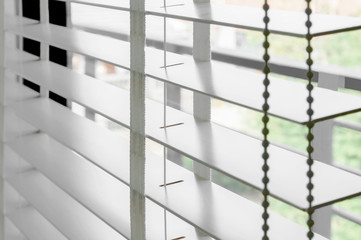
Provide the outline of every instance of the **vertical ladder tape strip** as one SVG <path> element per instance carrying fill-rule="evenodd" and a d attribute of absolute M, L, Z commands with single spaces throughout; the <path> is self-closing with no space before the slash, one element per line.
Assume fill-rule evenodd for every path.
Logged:
<path fill-rule="evenodd" d="M 4 25 L 5 11 L 4 9 L 5 5 L 5 1 L 1 1 L 0 14 L 0 82 L 1 80 L 0 87 L 0 102 L 1 106 L 0 111 L 0 135 L 1 139 L 0 152 L 0 202 L 0 240 L 5 240 L 4 217 L 4 191 L 3 172 L 4 150 L 4 128 L 5 112 L 4 99 L 5 89 L 4 91 L 5 83 L 5 71 L 4 67 L 5 45 L 5 40 Z"/>
<path fill-rule="evenodd" d="M 132 0 L 130 3 L 130 45 L 131 72 L 130 89 L 130 200 L 131 240 L 145 240 L 146 231 L 145 218 L 145 0 Z"/>

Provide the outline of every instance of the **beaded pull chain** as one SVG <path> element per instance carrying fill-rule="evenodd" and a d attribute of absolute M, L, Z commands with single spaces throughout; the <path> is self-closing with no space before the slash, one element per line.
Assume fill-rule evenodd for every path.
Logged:
<path fill-rule="evenodd" d="M 268 174 L 269 168 L 268 161 L 269 157 L 268 148 L 269 144 L 268 137 L 269 131 L 268 126 L 269 118 L 268 114 L 269 108 L 268 100 L 270 96 L 268 89 L 270 82 L 269 77 L 270 69 L 268 65 L 270 58 L 269 53 L 269 49 L 270 45 L 268 40 L 270 33 L 268 27 L 270 20 L 268 14 L 269 9 L 269 5 L 267 0 L 265 0 L 263 7 L 265 12 L 265 16 L 263 20 L 265 24 L 265 27 L 263 32 L 265 39 L 263 46 L 265 50 L 264 56 L 263 57 L 265 65 L 263 71 L 265 75 L 265 78 L 263 82 L 265 89 L 263 93 L 264 102 L 263 107 L 263 111 L 264 115 L 262 121 L 264 126 L 262 131 L 263 137 L 263 143 L 264 151 L 262 155 L 264 162 L 262 169 L 264 174 L 262 181 L 263 181 L 264 187 L 262 193 L 264 198 L 262 205 L 264 209 L 262 216 L 264 222 L 262 228 L 264 234 L 262 240 L 269 240 L 268 233 L 269 228 L 268 223 L 269 215 L 268 211 L 269 203 L 268 198 L 269 194 L 268 185 L 269 181 Z"/>
<path fill-rule="evenodd" d="M 307 28 L 307 36 L 306 34 L 307 45 L 306 49 L 308 56 L 306 63 L 307 63 L 308 69 L 307 76 L 308 80 L 307 89 L 309 93 L 307 99 L 308 107 L 307 114 L 309 119 L 307 125 L 308 131 L 307 135 L 308 145 L 307 149 L 308 157 L 307 161 L 308 167 L 307 176 L 309 180 L 307 185 L 308 193 L 307 199 L 309 206 L 307 211 L 308 215 L 308 219 L 307 223 L 308 227 L 308 231 L 307 236 L 309 240 L 313 239 L 314 234 L 312 229 L 314 224 L 313 217 L 314 209 L 312 209 L 312 205 L 314 198 L 312 194 L 312 189 L 313 191 L 314 186 L 312 182 L 312 178 L 314 174 L 312 168 L 314 161 L 312 156 L 314 149 L 312 144 L 314 137 L 312 130 L 314 126 L 312 119 L 314 113 L 312 108 L 312 104 L 314 100 L 312 96 L 313 84 L 312 86 L 313 73 L 312 69 L 313 61 L 311 57 L 313 50 L 311 43 L 313 37 L 311 33 L 311 29 L 312 25 L 311 18 L 312 11 L 311 6 L 311 0 L 306 0 L 307 4 L 306 12 L 307 16 L 306 26 Z"/>

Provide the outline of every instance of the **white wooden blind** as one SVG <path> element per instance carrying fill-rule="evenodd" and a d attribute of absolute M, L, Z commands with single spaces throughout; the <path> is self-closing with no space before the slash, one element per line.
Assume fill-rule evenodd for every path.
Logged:
<path fill-rule="evenodd" d="M 262 239 L 262 207 L 210 181 L 211 168 L 257 189 L 262 189 L 263 148 L 260 140 L 213 123 L 210 117 L 210 99 L 213 98 L 262 112 L 263 74 L 211 59 L 210 24 L 262 31 L 264 11 L 260 9 L 199 1 L 91 0 L 67 1 L 68 27 L 49 24 L 48 0 L 40 0 L 40 21 L 21 17 L 21 1 L 2 0 L 2 7 L 1 68 L 3 98 L 1 113 L 4 128 L 2 128 L 3 186 L 5 239 L 69 239 L 73 240 L 126 239 L 138 240 L 147 239 L 236 239 Z M 275 145 L 269 145 L 270 160 L 269 187 L 270 195 L 303 211 L 308 211 L 307 193 L 306 157 Z M 323 163 L 325 159 L 316 159 L 313 168 L 314 173 L 313 208 L 318 209 L 361 194 L 361 177 Z M 49 46 L 53 46 L 122 68 L 130 72 L 130 91 L 125 90 L 49 61 Z M 147 46 L 147 18 L 157 18 L 186 20 L 193 22 L 193 56 L 176 54 Z M 129 36 L 129 41 L 72 27 L 70 16 L 71 3 L 112 9 L 129 18 L 129 27 L 121 28 L 121 34 Z M 308 93 L 304 85 L 273 77 L 270 89 L 270 115 L 304 125 L 308 122 L 306 97 Z M 322 126 L 326 120 L 361 110 L 361 98 L 316 87 L 313 92 L 315 100 L 313 121 Z M 193 92 L 193 115 L 146 98 L 145 89 L 150 78 Z M 305 26 L 306 16 L 302 13 L 270 10 L 270 32 L 295 37 L 305 37 L 307 30 Z M 357 18 L 329 16 L 314 14 L 312 32 L 313 37 L 361 29 L 361 20 Z M 57 103 L 49 98 L 49 91 L 55 92 L 69 101 L 77 103 L 128 129 L 129 136 L 124 136 L 109 130 Z M 307 229 L 289 220 L 271 212 L 269 222 L 269 238 L 278 240 L 306 239 Z M 148 139 L 193 159 L 193 172 L 186 169 L 152 152 L 145 146 Z M 24 37 L 40 42 L 40 57 L 24 52 L 16 40 Z M 21 77 L 40 86 L 40 94 L 22 85 Z M 317 233 L 313 239 L 327 239 Z M 161 39 L 167 47 L 166 33 Z"/>

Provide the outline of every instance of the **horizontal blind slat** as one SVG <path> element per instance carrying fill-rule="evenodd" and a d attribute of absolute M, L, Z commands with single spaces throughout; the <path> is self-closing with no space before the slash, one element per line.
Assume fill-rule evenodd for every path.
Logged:
<path fill-rule="evenodd" d="M 244 182 L 261 189 L 262 185 L 261 179 L 257 177 L 261 172 L 262 159 L 258 152 L 262 146 L 260 141 L 214 124 L 197 121 L 192 117 L 173 109 L 168 109 L 169 123 L 176 123 L 180 121 L 183 125 L 170 128 L 166 132 L 159 127 L 163 125 L 161 117 L 162 106 L 148 100 L 148 111 L 152 116 L 148 118 L 147 137 L 178 151 L 201 163 Z M 16 106 L 17 113 L 25 119 L 89 159 L 112 173 L 126 183 L 128 183 L 128 174 L 127 161 L 118 161 L 118 159 L 128 159 L 126 148 L 120 150 L 129 143 L 88 120 L 77 116 L 64 108 L 48 100 L 33 100 Z M 304 186 L 307 182 L 305 157 L 274 146 L 270 146 L 271 159 L 270 163 L 272 168 L 270 175 L 273 179 L 270 185 L 271 194 L 276 197 L 300 209 L 307 209 L 307 201 L 302 197 L 306 192 Z M 321 174 L 315 175 L 314 206 L 319 207 L 360 194 L 361 178 L 357 176 L 316 161 L 314 167 Z M 286 183 L 283 179 L 292 179 L 293 185 Z M 102 160 L 103 153 L 108 155 L 107 161 Z M 68 128 L 73 130 L 66 133 Z M 58 124 L 46 124 L 55 122 Z"/>
<path fill-rule="evenodd" d="M 167 187 L 167 193 L 159 186 L 163 181 L 160 173 L 162 163 L 161 158 L 148 153 L 147 160 L 146 180 L 147 185 L 146 192 L 147 196 L 158 204 L 165 207 L 186 221 L 202 229 L 218 239 L 238 239 L 242 237 L 246 239 L 257 239 L 258 232 L 251 230 L 262 223 L 256 214 L 250 214 L 263 210 L 258 206 L 210 182 L 196 179 L 191 172 L 169 162 L 167 170 L 169 174 L 169 181 L 181 179 L 185 182 Z M 61 146 L 43 134 L 36 134 L 16 141 L 10 145 L 38 169 L 48 175 L 57 184 L 83 199 L 88 207 L 99 214 L 108 224 L 115 225 L 119 224 L 119 219 L 114 219 L 111 214 L 127 219 L 121 214 L 128 214 L 130 211 L 122 211 L 119 207 L 129 208 L 129 204 L 123 203 L 121 199 L 125 199 L 129 192 L 121 190 L 122 185 L 118 180 L 111 177 L 101 170 L 94 167 L 66 148 Z M 278 239 L 289 239 L 294 234 L 302 239 L 305 229 L 283 218 L 273 214 L 271 217 L 274 230 L 273 236 Z M 174 228 L 172 235 L 177 236 L 176 232 L 182 237 L 185 233 Z M 153 215 L 147 214 L 149 222 L 153 222 L 155 211 L 150 209 Z M 32 182 L 31 177 L 25 176 L 24 182 Z M 286 226 L 288 230 L 281 233 L 278 229 Z M 155 215 L 162 217 L 162 210 Z M 76 185 L 66 184 L 66 182 L 72 183 L 76 182 Z M 178 226 L 171 221 L 169 225 Z M 247 224 L 238 224 L 247 220 Z M 42 151 L 41 148 L 46 148 L 47 152 Z M 151 234 L 148 239 L 154 239 Z M 318 236 L 316 239 L 325 239 Z M 85 196 L 79 196 L 86 192 Z M 149 208 L 153 206 L 148 204 Z M 192 205 L 192 208 L 186 207 Z M 152 229 L 148 230 L 152 233 Z"/>
<path fill-rule="evenodd" d="M 161 171 L 162 171 L 162 158 L 148 157 L 148 162 L 152 162 L 153 166 L 148 172 L 147 191 L 147 196 L 171 212 L 196 225 L 201 229 L 217 239 L 237 240 L 240 239 L 248 240 L 261 239 L 262 235 L 262 231 L 254 231 L 262 227 L 263 222 L 261 217 L 263 209 L 258 205 L 207 180 L 199 178 L 189 171 L 171 162 L 167 163 L 167 171 L 168 181 L 183 180 L 184 182 L 168 186 L 166 189 L 158 186 L 163 183 Z M 285 218 L 271 212 L 269 221 L 270 229 L 270 238 L 282 240 L 297 239 L 303 240 L 307 230 Z M 324 240 L 327 239 L 319 235 L 315 235 L 314 239 Z M 153 181 L 155 177 L 157 181 Z"/>
<path fill-rule="evenodd" d="M 178 6 L 166 8 L 161 8 L 162 4 L 159 0 L 157 5 L 154 1 L 146 7 L 147 14 L 192 21 L 196 21 L 232 27 L 259 31 L 263 31 L 264 27 L 263 21 L 264 13 L 262 8 L 240 6 L 228 4 L 206 3 L 194 3 L 190 1 Z M 274 33 L 298 37 L 305 37 L 307 33 L 307 29 L 304 24 L 307 16 L 302 12 L 278 10 L 270 9 L 269 14 L 271 21 L 269 26 L 269 30 Z M 318 36 L 354 30 L 361 28 L 361 20 L 355 17 L 333 16 L 318 14 L 312 14 L 312 23 L 311 35 Z"/>
<path fill-rule="evenodd" d="M 175 62 L 184 63 L 184 64 L 167 68 L 167 69 L 152 67 L 147 67 L 147 75 L 156 79 L 177 85 L 186 89 L 203 93 L 212 97 L 258 111 L 262 111 L 262 99 L 258 96 L 262 96 L 264 75 L 256 73 L 227 64 L 216 61 L 208 62 L 197 62 L 190 57 L 185 57 L 170 53 L 168 53 L 168 58 Z M 277 78 L 271 78 L 269 105 L 270 103 L 270 114 L 282 118 L 295 122 L 303 124 L 307 124 L 307 103 L 305 100 L 307 97 L 307 90 L 303 84 Z M 315 87 L 313 92 L 315 99 L 313 106 L 315 112 L 313 120 L 319 121 L 359 111 L 361 110 L 361 97 L 354 96 L 321 88 Z"/>
<path fill-rule="evenodd" d="M 200 22 L 224 26 L 253 30 L 259 31 L 263 31 L 264 26 L 262 21 L 264 14 L 262 8 L 241 6 L 232 4 L 202 3 L 195 3 L 191 0 L 185 1 L 174 1 L 167 3 L 168 8 L 163 8 L 163 0 L 153 1 L 146 2 L 146 14 L 151 15 L 178 19 L 196 22 Z M 272 20 L 269 27 L 272 33 L 298 37 L 306 37 L 307 29 L 304 23 L 306 20 L 306 15 L 302 12 L 279 10 L 270 9 L 269 15 Z M 312 36 L 319 36 L 354 30 L 361 29 L 361 22 L 360 18 L 333 15 L 317 14 L 312 14 L 312 19 L 313 25 L 311 31 Z M 125 1 L 120 1 L 108 0 L 104 1 L 96 0 L 75 0 L 70 2 L 108 8 L 129 11 L 129 4 Z"/>
<path fill-rule="evenodd" d="M 114 169 L 113 171 L 119 180 L 127 184 L 129 183 L 129 161 L 125 161 L 129 158 L 129 143 L 123 137 L 118 137 L 109 131 L 89 120 L 81 117 L 56 103 L 48 99 L 34 99 L 36 100 L 20 103 L 16 108 L 16 113 L 30 123 L 41 130 L 53 137 L 58 141 L 81 155 L 85 156 L 95 164 L 107 169 Z M 115 161 L 104 161 L 104 156 L 107 156 L 107 159 L 117 160 Z M 126 159 L 123 161 L 118 161 L 122 159 Z"/>
<path fill-rule="evenodd" d="M 10 72 L 11 71 L 6 70 L 5 73 L 4 84 L 5 84 L 4 88 L 6 89 L 4 99 L 4 105 L 7 106 L 20 101 L 27 99 L 35 98 L 39 96 L 39 93 L 29 88 L 22 86 L 17 82 L 15 74 Z"/>
<path fill-rule="evenodd" d="M 121 94 L 123 91 L 101 81 L 82 74 L 76 73 L 69 69 L 50 62 L 38 61 L 36 62 L 30 62 L 21 66 L 14 64 L 9 64 L 9 69 L 23 77 L 29 79 L 37 84 L 42 85 L 70 100 L 85 106 L 104 115 L 117 122 L 128 127 L 129 127 L 129 112 L 124 110 L 129 109 L 129 95 Z M 119 108 L 115 108 L 113 104 L 120 104 Z"/>
<path fill-rule="evenodd" d="M 28 240 L 67 240 L 67 238 L 62 235 L 59 231 L 41 215 L 32 207 L 24 207 L 26 208 L 21 208 L 15 212 L 7 215 L 8 218 L 27 236 Z"/>
<path fill-rule="evenodd" d="M 6 217 L 4 217 L 4 231 L 5 231 L 4 235 L 6 240 L 27 240 L 25 236 L 21 233 L 10 219 Z"/>
<path fill-rule="evenodd" d="M 17 139 L 9 144 L 18 154 L 49 178 L 52 182 L 63 189 L 78 201 L 83 204 L 107 223 L 120 232 L 124 232 L 125 236 L 129 238 L 129 220 L 129 188 L 102 170 L 96 167 L 64 146 L 42 133 L 38 134 L 29 135 L 21 139 Z M 163 226 L 159 223 L 163 221 L 163 212 L 161 208 L 153 203 L 147 202 L 147 239 L 156 240 L 162 236 Z M 175 216 L 169 215 L 168 218 L 169 233 L 174 237 L 184 235 L 191 239 L 198 239 L 193 228 Z M 45 147 L 46 151 L 42 151 Z"/>
<path fill-rule="evenodd" d="M 77 30 L 67 28 L 51 24 L 27 23 L 28 19 L 10 16 L 8 17 L 14 19 L 5 25 L 5 30 L 8 32 L 13 33 L 38 41 L 64 49 L 69 51 L 104 60 L 124 68 L 129 69 L 130 55 L 129 43 L 115 40 L 109 37 L 100 36 L 96 34 L 92 34 Z M 26 20 L 24 24 L 21 23 L 24 19 Z M 114 52 L 118 52 L 121 54 L 114 54 Z"/>
<path fill-rule="evenodd" d="M 190 116 L 170 108 L 167 110 L 168 114 L 169 123 L 175 123 L 182 122 L 182 125 L 170 128 L 166 131 L 155 126 L 161 126 L 162 118 L 157 116 L 162 112 L 161 107 L 154 104 L 151 110 L 153 118 L 148 118 L 147 136 L 151 139 L 178 151 L 185 155 L 210 167 L 262 190 L 262 183 L 259 177 L 262 173 L 262 159 L 259 153 L 262 149 L 262 145 L 260 140 L 256 139 L 228 129 L 215 124 L 198 121 Z M 307 183 L 308 177 L 303 173 L 307 172 L 306 157 L 275 146 L 271 144 L 269 148 L 270 158 L 270 171 L 269 176 L 272 181 L 269 185 L 269 189 L 272 195 L 296 207 L 304 210 L 308 207 L 306 199 L 304 197 L 307 191 L 304 187 Z M 316 160 L 313 167 L 319 174 L 313 178 L 315 187 L 313 191 L 315 208 L 330 204 L 334 202 L 361 194 L 361 179 L 357 176 L 319 162 Z M 292 184 L 283 180 L 290 179 Z"/>
<path fill-rule="evenodd" d="M 4 142 L 9 141 L 22 136 L 23 135 L 29 134 L 33 133 L 38 130 L 38 129 L 31 124 L 21 118 L 20 118 L 16 115 L 11 107 L 7 107 L 5 108 L 4 127 L 5 131 L 4 132 Z"/>
<path fill-rule="evenodd" d="M 74 19 L 74 27 L 85 30 L 89 32 L 120 39 L 127 40 L 129 33 L 129 23 L 127 23 L 128 18 L 123 15 L 116 14 L 112 12 L 101 13 L 96 18 L 93 13 L 97 13 L 99 9 L 95 8 L 86 8 L 86 14 L 82 14 L 83 6 L 76 6 L 77 15 Z M 251 52 L 244 52 L 244 50 L 230 49 L 222 48 L 215 46 L 212 49 L 212 55 L 213 59 L 223 61 L 229 63 L 257 69 L 261 70 L 263 66 L 263 62 L 262 55 Z M 325 65 L 315 62 L 313 66 L 316 82 L 318 73 L 328 73 L 339 76 L 345 76 L 347 88 L 358 90 L 359 82 L 361 74 L 359 69 L 355 67 L 346 67 L 334 65 Z M 272 72 L 298 78 L 305 78 L 306 74 L 306 66 L 303 61 L 282 57 L 273 56 L 271 60 L 270 59 Z M 163 19 L 161 18 L 149 18 L 147 21 L 147 37 L 148 43 L 158 49 L 162 49 L 162 38 L 157 31 Z M 176 39 L 168 39 L 169 52 L 175 49 L 180 52 L 189 54 L 191 51 L 191 43 Z"/>
<path fill-rule="evenodd" d="M 26 199 L 46 218 L 59 228 L 58 229 L 71 239 L 78 240 L 82 240 L 87 239 L 92 240 L 106 239 L 113 240 L 124 240 L 124 238 L 98 218 L 57 187 L 37 171 L 30 171 L 6 180 L 6 181 Z"/>
<path fill-rule="evenodd" d="M 120 182 L 104 172 L 86 160 L 50 138 L 44 134 L 32 134 L 24 137 L 9 144 L 11 148 L 58 186 L 100 218 L 106 222 L 128 239 L 130 238 L 129 225 L 129 187 Z M 127 161 L 127 159 L 121 159 L 118 161 Z"/>
<path fill-rule="evenodd" d="M 186 89 L 203 93 L 212 97 L 255 110 L 262 111 L 262 99 L 257 96 L 262 96 L 262 84 L 263 78 L 262 74 L 255 73 L 216 61 L 210 63 L 204 62 L 200 63 L 193 60 L 190 56 L 186 57 L 175 54 L 168 53 L 169 65 L 176 63 L 183 63 L 179 65 L 161 69 L 162 63 L 161 63 L 162 51 L 149 48 L 147 50 L 147 57 L 146 74 L 151 77 L 165 82 L 174 84 Z M 303 84 L 291 82 L 286 80 L 276 78 L 272 78 L 272 83 L 270 87 L 270 114 L 282 118 L 302 124 L 306 124 L 308 119 L 306 112 L 308 107 L 305 100 L 308 94 Z M 314 121 L 320 121 L 356 112 L 361 110 L 361 97 L 354 96 L 321 88 L 316 87 L 314 91 L 315 98 L 314 105 L 315 114 Z M 114 49 L 120 52 L 129 51 L 129 43 L 77 30 L 71 30 L 76 36 L 79 32 L 84 37 L 81 42 L 92 38 L 91 35 L 98 36 L 97 42 L 89 43 L 95 49 L 99 44 L 106 47 L 102 49 L 93 50 L 91 56 L 100 57 L 100 59 L 112 62 L 109 56 L 113 55 Z M 19 60 L 11 59 L 7 61 L 8 66 L 15 70 L 38 75 L 32 79 L 50 79 L 62 77 L 62 75 L 53 74 L 54 71 L 72 76 L 80 76 L 59 66 L 53 67 L 54 63 L 47 66 L 43 63 L 43 68 L 47 74 L 47 78 L 40 76 L 40 72 L 35 71 L 35 67 L 41 66 L 29 66 L 16 64 Z M 120 66 L 129 69 L 129 60 L 122 59 L 126 61 Z M 47 38 L 42 33 L 40 39 Z M 76 45 L 70 48 L 78 48 Z M 67 39 L 72 46 L 71 40 Z M 28 63 L 35 65 L 39 63 Z M 124 45 L 121 49 L 117 48 Z M 238 78 L 242 75 L 242 79 Z"/>
<path fill-rule="evenodd" d="M 129 11 L 130 11 L 129 1 L 122 0 L 118 1 L 120 0 L 70 0 L 69 2 L 73 3 L 82 4 L 86 5 L 103 7 L 120 10 Z M 66 2 L 66 0 L 58 0 L 56 1 L 61 1 Z"/>

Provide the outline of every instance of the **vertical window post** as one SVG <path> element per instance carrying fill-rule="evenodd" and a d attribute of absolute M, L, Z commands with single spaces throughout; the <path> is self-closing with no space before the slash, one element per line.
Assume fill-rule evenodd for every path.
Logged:
<path fill-rule="evenodd" d="M 333 153 L 332 149 L 333 141 L 333 128 L 334 120 L 331 119 L 317 123 L 314 128 L 314 140 L 313 142 L 315 150 L 314 153 L 314 157 L 321 162 L 332 165 L 333 159 Z M 314 216 L 315 222 L 314 229 L 317 233 L 329 238 L 331 237 L 331 226 L 332 210 L 332 206 L 326 206 L 316 210 Z M 331 90 L 337 91 L 339 87 L 344 87 L 345 78 L 340 77 L 335 75 L 320 72 L 318 76 L 318 87 L 325 88 Z"/>
<path fill-rule="evenodd" d="M 95 78 L 96 76 L 96 60 L 93 58 L 89 57 L 85 57 L 85 74 L 87 75 Z M 92 110 L 88 108 L 86 108 L 85 113 L 86 118 L 90 119 L 91 120 L 95 120 L 95 112 Z"/>
<path fill-rule="evenodd" d="M 3 153 L 4 147 L 4 116 L 5 112 L 4 103 L 4 88 L 5 84 L 4 83 L 5 79 L 4 78 L 5 74 L 4 65 L 5 45 L 4 22 L 4 1 L 1 1 L 0 14 L 0 99 L 1 103 L 0 110 L 0 134 L 1 138 L 0 151 L 0 176 L 1 174 L 0 183 L 0 215 L 1 213 L 0 220 L 0 240 L 4 240 L 5 236 L 4 235 L 4 210 L 3 205 L 4 207 L 3 184 L 3 167 L 4 151 Z"/>
<path fill-rule="evenodd" d="M 49 24 L 49 0 L 40 0 L 40 23 L 43 24 Z M 40 59 L 48 61 L 49 59 L 49 45 L 43 42 L 41 42 L 40 49 Z M 40 93 L 42 97 L 47 97 L 49 96 L 49 92 L 48 91 L 45 87 L 46 83 L 42 83 Z"/>
<path fill-rule="evenodd" d="M 68 28 L 72 28 L 73 27 L 72 20 L 72 11 L 71 4 L 70 0 L 67 0 L 65 4 L 66 4 L 66 25 Z M 72 64 L 73 54 L 72 52 L 67 51 L 67 63 L 68 67 L 72 69 L 73 68 Z M 71 106 L 71 101 L 68 100 L 68 105 Z"/>
<path fill-rule="evenodd" d="M 211 60 L 210 30 L 210 24 L 194 22 L 193 25 L 193 56 L 196 61 L 200 61 L 207 62 Z M 193 99 L 193 114 L 196 118 L 201 119 L 205 121 L 210 121 L 211 117 L 211 98 L 203 94 L 194 92 Z M 207 167 L 194 161 L 193 164 L 193 170 L 195 174 L 209 180 L 211 178 L 210 169 Z M 194 0 L 195 3 L 205 3 L 209 2 L 209 0 Z"/>

